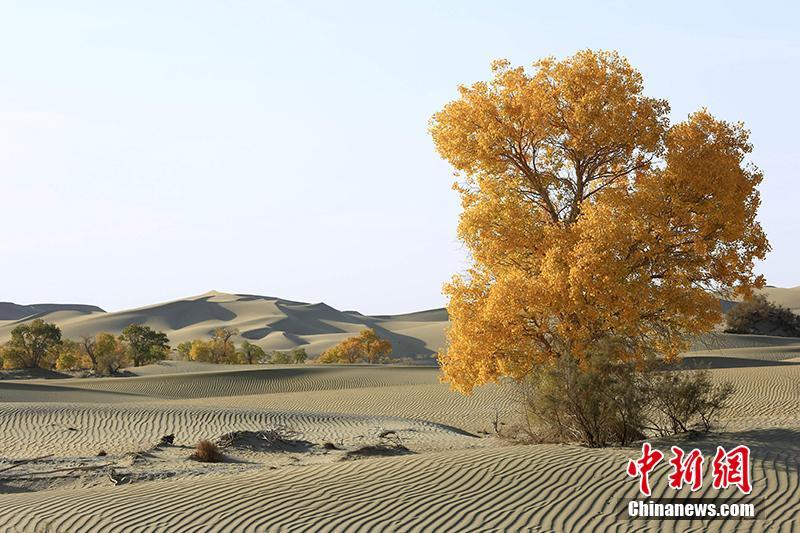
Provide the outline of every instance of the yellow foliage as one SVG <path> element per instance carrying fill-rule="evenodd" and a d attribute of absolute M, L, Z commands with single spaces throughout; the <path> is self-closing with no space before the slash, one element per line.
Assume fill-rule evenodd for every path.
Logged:
<path fill-rule="evenodd" d="M 55 363 L 56 369 L 63 370 L 77 370 L 90 367 L 91 363 L 84 355 L 81 350 L 80 345 L 76 342 L 68 339 L 62 341 L 60 345 L 57 349 L 57 357 Z"/>
<path fill-rule="evenodd" d="M 126 346 L 120 339 L 109 333 L 103 332 L 97 334 L 94 339 L 93 350 L 93 354 L 95 361 L 95 370 L 102 375 L 112 375 L 129 363 Z"/>
<path fill-rule="evenodd" d="M 471 253 L 473 264 L 466 274 L 454 277 L 445 287 L 451 321 L 446 352 L 439 355 L 445 380 L 462 392 L 504 376 L 523 378 L 538 364 L 569 354 L 582 359 L 600 343 L 613 338 L 619 359 L 639 359 L 654 352 L 673 357 L 686 348 L 687 337 L 708 331 L 722 318 L 716 295 L 726 291 L 747 294 L 764 281 L 752 273 L 754 259 L 763 258 L 770 247 L 756 218 L 762 174 L 744 159 L 751 149 L 744 125 L 719 121 L 702 109 L 676 125 L 668 123 L 668 102 L 643 96 L 642 76 L 619 54 L 586 50 L 560 62 L 550 58 L 535 62 L 531 72 L 503 61 L 493 63 L 493 80 L 459 88 L 461 96 L 432 117 L 430 130 L 438 152 L 464 177 L 455 187 L 463 198 L 459 234 Z"/>
<path fill-rule="evenodd" d="M 212 339 L 205 341 L 201 339 L 196 339 L 191 342 L 191 347 L 188 352 L 190 360 L 219 364 L 225 363 L 230 364 L 239 362 L 234 343 L 230 339 L 234 335 L 233 331 L 226 328 L 217 328 Z"/>
<path fill-rule="evenodd" d="M 361 331 L 359 335 L 347 338 L 335 346 L 322 353 L 319 359 L 320 363 L 350 363 L 366 362 L 371 364 L 375 364 L 383 362 L 387 359 L 392 350 L 392 346 L 390 342 L 379 337 L 373 329 L 369 328 Z"/>

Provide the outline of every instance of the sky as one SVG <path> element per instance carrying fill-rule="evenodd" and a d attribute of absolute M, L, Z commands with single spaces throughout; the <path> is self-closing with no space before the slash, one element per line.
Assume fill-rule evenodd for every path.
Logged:
<path fill-rule="evenodd" d="M 445 305 L 441 284 L 467 267 L 466 252 L 455 236 L 459 207 L 452 170 L 436 154 L 427 131 L 429 117 L 457 95 L 457 85 L 490 78 L 489 62 L 500 57 L 525 66 L 544 56 L 566 57 L 583 48 L 619 50 L 644 75 L 646 94 L 670 100 L 673 122 L 704 106 L 721 119 L 744 122 L 752 132 L 753 160 L 765 173 L 760 218 L 774 250 L 758 268 L 772 286 L 800 286 L 800 181 L 797 177 L 800 63 L 799 9 L 788 2 L 418 2 L 190 1 L 84 2 L 0 1 L 0 300 L 21 303 L 90 303 L 114 311 L 216 290 L 277 296 L 374 314 L 406 312 Z"/>

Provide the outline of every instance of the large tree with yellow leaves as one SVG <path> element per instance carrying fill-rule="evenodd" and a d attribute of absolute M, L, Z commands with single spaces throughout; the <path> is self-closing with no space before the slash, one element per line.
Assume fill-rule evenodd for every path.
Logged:
<path fill-rule="evenodd" d="M 453 165 L 462 179 L 455 186 L 463 199 L 459 235 L 471 254 L 472 266 L 445 286 L 452 325 L 447 350 L 439 356 L 446 380 L 462 392 L 504 376 L 522 378 L 536 366 L 566 355 L 580 360 L 598 349 L 614 350 L 613 357 L 630 361 L 656 353 L 672 358 L 686 348 L 687 338 L 710 330 L 722 317 L 717 295 L 726 290 L 746 294 L 764 281 L 753 273 L 753 260 L 765 257 L 769 245 L 756 217 L 762 173 L 745 159 L 751 148 L 744 125 L 717 120 L 704 109 L 671 126 L 668 101 L 644 96 L 641 74 L 616 53 L 584 51 L 559 62 L 549 57 L 535 63 L 530 71 L 499 60 L 493 64 L 493 80 L 460 87 L 460 96 L 432 117 L 430 130 L 439 154 Z"/>

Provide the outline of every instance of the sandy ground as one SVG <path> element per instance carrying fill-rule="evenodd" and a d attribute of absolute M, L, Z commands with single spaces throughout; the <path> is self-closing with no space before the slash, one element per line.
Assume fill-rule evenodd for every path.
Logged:
<path fill-rule="evenodd" d="M 719 432 L 687 441 L 686 437 L 655 442 L 662 450 L 677 442 L 712 453 L 717 445 L 748 444 L 753 451 L 753 491 L 762 519 L 755 521 L 634 522 L 620 515 L 623 500 L 636 496 L 636 483 L 625 475 L 626 458 L 636 455 L 637 447 L 594 450 L 572 445 L 511 445 L 493 436 L 495 423 L 512 424 L 514 413 L 510 388 L 490 385 L 465 398 L 439 383 L 436 368 L 391 366 L 264 366 L 232 367 L 172 362 L 136 369 L 136 377 L 0 380 L 0 531 L 416 531 L 725 530 L 795 531 L 800 523 L 798 460 L 800 453 L 800 339 L 721 336 L 717 348 L 690 353 L 686 360 L 711 367 L 716 378 L 732 381 L 738 390 Z M 244 431 L 234 443 L 222 449 L 227 459 L 220 464 L 201 463 L 188 459 L 196 441 Z M 672 494 L 665 481 L 666 468 L 659 468 L 653 483 L 655 497 Z M 699 496 L 736 497 L 733 491 L 718 493 L 707 482 Z M 285 440 L 275 443 L 258 437 L 263 431 L 277 431 Z M 162 435 L 175 434 L 171 445 L 157 445 Z"/>

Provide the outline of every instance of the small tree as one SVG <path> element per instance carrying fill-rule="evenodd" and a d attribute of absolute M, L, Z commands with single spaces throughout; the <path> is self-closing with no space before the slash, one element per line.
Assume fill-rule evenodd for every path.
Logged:
<path fill-rule="evenodd" d="M 78 341 L 80 351 L 82 352 L 82 356 L 88 360 L 93 370 L 97 371 L 97 360 L 95 352 L 96 344 L 96 336 L 82 336 L 79 342 Z"/>
<path fill-rule="evenodd" d="M 235 363 L 237 356 L 235 346 L 232 340 L 232 337 L 239 334 L 238 330 L 234 328 L 223 327 L 219 327 L 214 330 L 214 334 L 210 344 L 212 355 L 212 363 Z"/>
<path fill-rule="evenodd" d="M 133 362 L 136 367 L 152 362 L 166 359 L 170 351 L 169 340 L 166 334 L 162 332 L 154 330 L 148 326 L 137 324 L 131 324 L 123 330 L 120 339 L 128 345 Z"/>
<path fill-rule="evenodd" d="M 273 364 L 291 364 L 292 360 L 290 353 L 285 351 L 275 350 L 271 352 L 270 361 Z"/>
<path fill-rule="evenodd" d="M 56 350 L 61 343 L 61 330 L 54 324 L 45 322 L 40 319 L 36 319 L 26 324 L 21 324 L 12 329 L 10 341 L 6 345 L 4 352 L 4 364 L 13 368 L 50 368 L 54 365 L 57 355 Z"/>
<path fill-rule="evenodd" d="M 379 337 L 373 329 L 366 329 L 361 332 L 359 336 L 359 341 L 366 355 L 366 362 L 371 364 L 386 363 L 392 351 L 392 346 L 390 342 Z"/>
<path fill-rule="evenodd" d="M 214 362 L 213 355 L 210 342 L 200 339 L 196 339 L 191 342 L 191 347 L 189 353 L 189 360 L 201 362 Z"/>
<path fill-rule="evenodd" d="M 95 335 L 94 352 L 96 360 L 95 367 L 95 371 L 100 375 L 112 375 L 116 373 L 124 366 L 128 363 L 127 356 L 128 349 L 121 340 L 110 333 L 102 332 Z"/>
<path fill-rule="evenodd" d="M 190 360 L 191 358 L 190 353 L 191 355 L 192 341 L 186 341 L 177 345 L 176 350 L 180 358 L 184 360 Z"/>
<path fill-rule="evenodd" d="M 241 343 L 238 355 L 239 359 L 242 363 L 249 364 L 253 364 L 259 362 L 265 358 L 266 354 L 264 350 L 260 346 L 253 344 L 246 340 Z"/>
<path fill-rule="evenodd" d="M 324 363 L 342 363 L 349 364 L 361 362 L 367 362 L 373 364 L 386 361 L 392 350 L 391 343 L 379 337 L 373 329 L 364 329 L 359 335 L 347 338 L 335 346 L 325 351 L 319 358 L 319 362 Z"/>
<path fill-rule="evenodd" d="M 299 347 L 291 351 L 292 362 L 295 364 L 304 364 L 307 358 L 307 353 L 305 348 Z"/>

